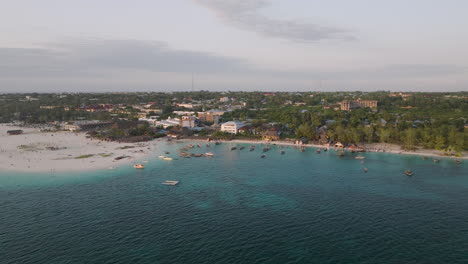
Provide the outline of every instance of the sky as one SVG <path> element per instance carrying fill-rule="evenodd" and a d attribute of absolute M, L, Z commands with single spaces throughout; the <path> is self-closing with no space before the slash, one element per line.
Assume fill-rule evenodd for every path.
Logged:
<path fill-rule="evenodd" d="M 216 91 L 373 91 L 380 90 L 403 91 L 468 91 L 468 0 L 326 0 L 57 0 L 0 0 L 0 92 L 62 92 L 171 91 L 207 90 Z"/>

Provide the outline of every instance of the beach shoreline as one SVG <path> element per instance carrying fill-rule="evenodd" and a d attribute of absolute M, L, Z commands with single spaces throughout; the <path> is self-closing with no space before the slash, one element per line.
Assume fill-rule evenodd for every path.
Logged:
<path fill-rule="evenodd" d="M 401 149 L 401 146 L 395 144 L 383 143 L 372 143 L 370 144 L 363 144 L 363 147 L 367 150 L 364 152 L 381 153 L 386 153 L 402 155 L 408 155 L 429 157 L 438 158 L 448 158 L 453 159 L 468 160 L 468 153 L 464 152 L 462 157 L 455 157 L 443 155 L 443 152 L 437 150 L 425 149 L 419 149 L 415 151 L 406 151 Z M 321 148 L 336 149 L 333 147 L 329 147 L 328 145 L 310 144 L 297 144 L 293 142 L 287 141 L 271 141 L 259 140 L 237 139 L 232 140 L 219 140 L 219 142 L 228 143 L 251 144 L 267 144 L 274 145 L 291 146 L 295 146 L 299 147 L 303 146 L 307 148 Z M 207 142 L 207 139 L 176 139 L 179 141 L 186 141 Z M 345 150 L 350 150 L 349 148 L 345 148 Z"/>
<path fill-rule="evenodd" d="M 136 143 L 124 143 L 104 141 L 88 138 L 84 132 L 79 133 L 66 131 L 52 132 L 42 132 L 37 128 L 21 127 L 4 124 L 0 124 L 0 172 L 21 172 L 44 173 L 89 171 L 109 169 L 115 169 L 122 166 L 128 166 L 141 162 L 158 149 L 159 145 L 166 141 L 160 140 Z M 467 152 L 463 152 L 463 157 L 452 157 L 443 155 L 442 151 L 422 149 L 413 152 L 401 150 L 400 146 L 392 144 L 374 143 L 363 145 L 367 152 L 372 152 L 419 156 L 426 157 L 468 160 Z M 223 143 L 246 144 L 264 144 L 313 148 L 332 148 L 326 145 L 310 144 L 296 144 L 290 141 L 273 141 L 237 139 L 233 140 L 222 140 Z M 185 138 L 173 140 L 177 142 L 208 142 L 204 139 Z M 13 130 L 20 129 L 25 133 L 18 135 L 7 135 L 7 130 Z M 125 157 L 120 159 L 117 157 Z"/>
<path fill-rule="evenodd" d="M 108 169 L 114 169 L 121 166 L 139 162 L 153 152 L 157 148 L 160 141 L 155 141 L 135 143 L 123 143 L 104 141 L 88 138 L 84 132 L 78 133 L 66 131 L 52 132 L 41 132 L 38 128 L 20 127 L 2 124 L 0 126 L 0 172 L 27 172 L 44 173 L 67 172 L 88 171 Z M 22 129 L 25 133 L 18 135 L 7 135 L 6 130 Z M 116 159 L 118 157 L 124 157 L 126 158 Z"/>

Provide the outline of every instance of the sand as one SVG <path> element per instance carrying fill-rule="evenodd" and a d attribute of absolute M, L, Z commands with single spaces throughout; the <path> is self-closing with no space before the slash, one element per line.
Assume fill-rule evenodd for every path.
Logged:
<path fill-rule="evenodd" d="M 140 143 L 122 143 L 102 141 L 87 138 L 85 133 L 63 132 L 42 132 L 35 128 L 25 128 L 12 126 L 0 123 L 0 171 L 47 172 L 82 171 L 104 169 L 113 169 L 119 166 L 130 166 L 135 163 L 140 163 L 157 150 L 161 141 L 155 141 Z M 413 152 L 403 151 L 399 145 L 377 143 L 364 145 L 368 151 L 425 156 L 442 156 L 442 151 L 419 149 Z M 260 144 L 295 145 L 287 141 L 278 141 L 272 142 L 249 140 L 233 140 L 227 142 L 254 144 Z M 7 131 L 15 129 L 22 129 L 25 133 L 20 135 L 7 135 Z M 325 147 L 322 145 L 306 144 L 305 147 Z M 119 160 L 114 159 L 121 156 L 130 156 Z M 465 151 L 461 159 L 468 159 Z M 183 141 L 199 141 L 195 139 L 186 139 Z"/>
<path fill-rule="evenodd" d="M 62 132 L 40 132 L 39 129 L 17 127 L 4 124 L 0 124 L 0 171 L 48 172 L 79 171 L 106 169 L 112 169 L 122 165 L 132 165 L 132 163 L 138 163 L 145 159 L 152 152 L 158 148 L 158 141 L 139 143 L 122 143 L 102 141 L 86 138 L 86 133 Z M 17 135 L 8 135 L 6 131 L 15 129 L 22 129 L 25 134 Z M 120 156 L 130 156 L 119 160 L 114 159 Z M 126 146 L 131 148 L 121 149 Z"/>

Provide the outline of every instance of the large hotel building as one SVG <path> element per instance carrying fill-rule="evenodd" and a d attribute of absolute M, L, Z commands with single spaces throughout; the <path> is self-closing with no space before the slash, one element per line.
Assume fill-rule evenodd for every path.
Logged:
<path fill-rule="evenodd" d="M 367 107 L 372 108 L 377 108 L 378 102 L 379 101 L 373 100 L 361 100 L 360 99 L 352 101 L 348 100 L 343 101 L 340 103 L 341 109 L 341 110 L 345 111 L 349 111 L 356 108 L 363 108 Z"/>

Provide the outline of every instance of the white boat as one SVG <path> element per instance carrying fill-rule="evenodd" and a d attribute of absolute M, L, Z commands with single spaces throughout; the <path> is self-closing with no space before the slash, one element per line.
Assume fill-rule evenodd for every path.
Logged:
<path fill-rule="evenodd" d="M 204 154 L 207 156 L 213 156 L 215 155 L 211 152 L 208 152 Z"/>
<path fill-rule="evenodd" d="M 135 164 L 133 167 L 137 169 L 143 169 L 145 166 L 142 164 Z"/>
<path fill-rule="evenodd" d="M 160 158 L 165 158 L 167 156 L 161 155 L 157 156 Z"/>
<path fill-rule="evenodd" d="M 165 181 L 161 184 L 166 185 L 174 186 L 180 183 L 178 182 L 180 181 L 171 181 L 167 180 Z"/>
<path fill-rule="evenodd" d="M 362 156 L 359 155 L 354 158 L 356 159 L 366 159 L 364 158 L 366 157 Z"/>
<path fill-rule="evenodd" d="M 173 158 L 168 157 L 164 157 L 163 160 L 168 160 L 166 161 L 173 160 Z"/>

